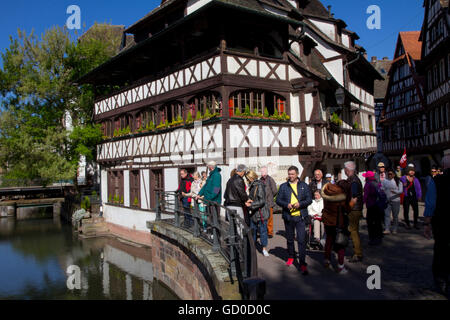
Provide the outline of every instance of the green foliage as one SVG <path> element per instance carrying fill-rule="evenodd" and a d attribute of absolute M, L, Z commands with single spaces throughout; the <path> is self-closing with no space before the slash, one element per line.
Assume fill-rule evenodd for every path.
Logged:
<path fill-rule="evenodd" d="M 152 131 L 155 130 L 155 125 L 153 121 L 152 120 L 148 122 L 145 129 L 148 131 Z"/>
<path fill-rule="evenodd" d="M 264 117 L 269 118 L 270 116 L 269 112 L 267 108 L 265 108 L 264 111 Z"/>
<path fill-rule="evenodd" d="M 124 204 L 124 199 L 122 195 L 120 199 L 120 204 L 124 205 L 122 204 Z"/>
<path fill-rule="evenodd" d="M 359 129 L 359 125 L 358 122 L 354 122 L 353 127 L 353 129 L 358 130 Z"/>
<path fill-rule="evenodd" d="M 235 113 L 236 116 L 242 116 L 240 109 L 241 108 L 237 108 L 236 112 Z"/>
<path fill-rule="evenodd" d="M 202 120 L 202 115 L 200 111 L 198 111 L 197 110 L 196 115 L 195 121 L 199 121 Z"/>
<path fill-rule="evenodd" d="M 186 124 L 189 124 L 193 122 L 192 112 L 190 110 L 187 115 L 186 122 Z"/>
<path fill-rule="evenodd" d="M 84 196 L 86 197 L 81 201 L 81 208 L 87 211 L 91 208 L 91 204 L 90 199 L 88 196 Z"/>
<path fill-rule="evenodd" d="M 370 123 L 369 128 L 370 132 L 373 132 L 374 130 L 372 123 L 371 125 Z"/>
<path fill-rule="evenodd" d="M 283 112 L 281 116 L 281 120 L 287 121 L 290 120 L 290 116 L 287 115 L 286 112 Z"/>
<path fill-rule="evenodd" d="M 139 201 L 138 197 L 135 197 L 134 200 L 134 204 L 133 202 L 134 206 L 137 206 L 135 207 L 139 206 Z"/>
<path fill-rule="evenodd" d="M 19 30 L 16 38 L 10 36 L 10 46 L 2 52 L 3 65 L 0 69 L 0 100 L 2 104 L 0 111 L 0 167 L 4 169 L 3 181 L 15 185 L 28 185 L 38 179 L 44 185 L 63 180 L 76 180 L 77 166 L 83 155 L 89 161 L 96 159 L 96 145 L 102 141 L 103 136 L 100 127 L 93 122 L 93 109 L 94 95 L 93 88 L 89 85 L 80 86 L 72 84 L 79 78 L 117 53 L 121 39 L 101 38 L 99 30 L 105 26 L 96 25 L 92 34 L 79 41 L 71 39 L 68 30 L 58 27 L 47 30 L 41 37 Z M 62 119 L 71 119 L 68 123 Z"/>
<path fill-rule="evenodd" d="M 244 116 L 249 117 L 251 116 L 250 107 L 248 104 L 245 106 L 244 112 Z"/>
<path fill-rule="evenodd" d="M 119 195 L 115 194 L 113 200 L 114 203 L 118 204 L 119 202 Z"/>
<path fill-rule="evenodd" d="M 211 118 L 212 117 L 212 113 L 211 115 L 209 108 L 206 108 L 205 114 L 203 115 L 203 119 L 206 120 Z"/>
<path fill-rule="evenodd" d="M 167 120 L 164 122 L 161 120 L 160 124 L 155 128 L 158 129 L 158 130 L 168 128 L 169 124 L 168 120 Z"/>
<path fill-rule="evenodd" d="M 108 198 L 108 203 L 112 203 L 112 195 L 110 194 Z"/>
<path fill-rule="evenodd" d="M 340 126 L 344 123 L 343 122 L 340 118 L 336 113 L 333 113 L 331 116 L 331 122 L 338 126 Z"/>

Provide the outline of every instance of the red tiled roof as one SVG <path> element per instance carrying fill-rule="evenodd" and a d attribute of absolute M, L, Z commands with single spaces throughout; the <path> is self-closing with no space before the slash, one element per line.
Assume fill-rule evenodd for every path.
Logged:
<path fill-rule="evenodd" d="M 400 37 L 404 48 L 407 53 L 416 61 L 421 60 L 421 52 L 422 44 L 420 40 L 419 42 L 420 31 L 411 31 L 407 32 L 400 32 Z"/>

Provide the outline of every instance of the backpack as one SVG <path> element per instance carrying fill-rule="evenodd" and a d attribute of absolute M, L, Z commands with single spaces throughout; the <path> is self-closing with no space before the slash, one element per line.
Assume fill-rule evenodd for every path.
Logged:
<path fill-rule="evenodd" d="M 381 210 L 385 210 L 388 206 L 388 201 L 386 193 L 384 191 L 378 183 L 374 182 L 373 183 L 373 184 L 376 190 L 377 194 L 376 204 Z"/>

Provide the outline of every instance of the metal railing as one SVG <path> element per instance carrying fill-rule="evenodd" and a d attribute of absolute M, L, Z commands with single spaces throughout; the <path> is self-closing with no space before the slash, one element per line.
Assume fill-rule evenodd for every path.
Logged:
<path fill-rule="evenodd" d="M 163 221 L 183 230 L 187 231 L 197 237 L 202 239 L 211 245 L 213 250 L 222 254 L 222 255 L 229 264 L 229 270 L 231 281 L 238 280 L 240 289 L 243 299 L 247 300 L 254 299 L 263 299 L 265 292 L 265 280 L 258 278 L 258 271 L 256 249 L 251 230 L 243 217 L 239 216 L 236 211 L 228 208 L 217 203 L 206 200 L 197 201 L 191 197 L 183 197 L 185 200 L 183 205 L 182 197 L 179 193 L 173 192 L 156 192 L 156 221 Z"/>

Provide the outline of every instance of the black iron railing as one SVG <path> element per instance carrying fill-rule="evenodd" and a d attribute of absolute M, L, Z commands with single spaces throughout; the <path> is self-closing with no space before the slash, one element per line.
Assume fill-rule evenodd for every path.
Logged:
<path fill-rule="evenodd" d="M 221 253 L 229 264 L 229 270 L 232 281 L 238 280 L 241 293 L 244 299 L 263 299 L 265 292 L 265 281 L 258 277 L 258 271 L 256 249 L 251 230 L 246 222 L 244 217 L 239 216 L 235 210 L 232 210 L 215 202 L 205 200 L 197 201 L 191 197 L 185 197 L 183 202 L 180 193 L 172 192 L 156 192 L 156 220 L 171 224 L 178 228 L 182 229 L 191 233 L 195 236 L 202 239 L 211 245 L 213 250 Z"/>

